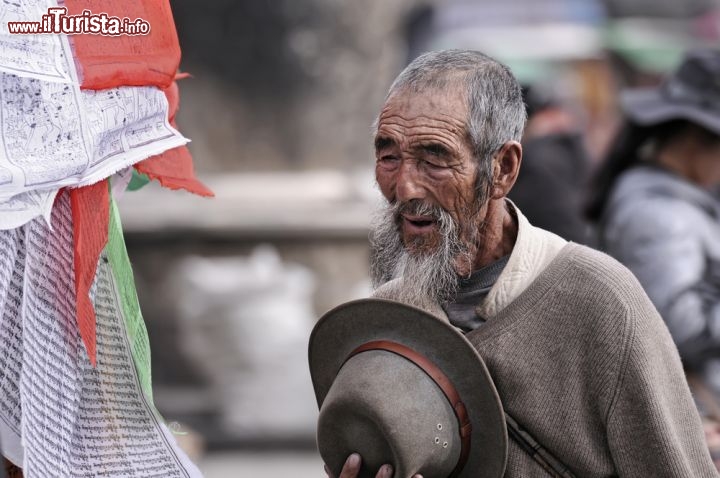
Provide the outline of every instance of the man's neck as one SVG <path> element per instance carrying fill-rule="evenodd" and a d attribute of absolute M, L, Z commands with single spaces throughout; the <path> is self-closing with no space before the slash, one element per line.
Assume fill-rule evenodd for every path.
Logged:
<path fill-rule="evenodd" d="M 477 270 L 486 266 L 511 253 L 517 239 L 518 227 L 517 217 L 511 212 L 504 198 L 490 199 L 488 206 L 488 211 L 484 223 L 483 228 L 480 233 L 479 244 L 479 249 L 476 255 L 473 264 L 473 270 Z"/>

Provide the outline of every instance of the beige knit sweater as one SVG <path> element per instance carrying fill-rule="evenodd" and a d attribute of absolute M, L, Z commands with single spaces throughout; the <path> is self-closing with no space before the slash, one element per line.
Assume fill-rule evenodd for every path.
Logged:
<path fill-rule="evenodd" d="M 632 274 L 609 256 L 577 244 L 568 244 L 522 293 L 482 326 L 466 335 L 483 357 L 494 380 L 506 411 L 578 477 L 718 477 L 704 441 L 701 423 L 686 383 L 678 354 L 664 323 Z M 548 475 L 511 439 L 506 477 L 530 478 Z M 387 289 L 380 295 L 391 296 Z"/>

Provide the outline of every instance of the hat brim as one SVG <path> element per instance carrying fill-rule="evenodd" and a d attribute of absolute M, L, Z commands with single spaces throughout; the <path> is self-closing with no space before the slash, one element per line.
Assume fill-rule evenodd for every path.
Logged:
<path fill-rule="evenodd" d="M 664 98 L 659 89 L 640 89 L 626 91 L 621 94 L 620 99 L 622 109 L 632 121 L 642 126 L 651 126 L 668 121 L 682 119 L 690 121 L 706 128 L 716 134 L 720 135 L 720 114 L 716 111 L 707 110 L 685 103 L 671 102 Z"/>
<path fill-rule="evenodd" d="M 382 299 L 363 299 L 341 305 L 327 313 L 316 324 L 309 341 L 309 359 L 310 371 L 318 405 L 321 406 L 336 376 L 349 354 L 360 345 L 375 340 L 391 340 L 407 346 L 427 357 L 447 375 L 457 390 L 466 407 L 472 426 L 470 456 L 459 478 L 499 478 L 503 476 L 507 457 L 508 439 L 502 404 L 486 366 L 478 353 L 469 341 L 448 323 L 419 309 L 396 302 Z"/>

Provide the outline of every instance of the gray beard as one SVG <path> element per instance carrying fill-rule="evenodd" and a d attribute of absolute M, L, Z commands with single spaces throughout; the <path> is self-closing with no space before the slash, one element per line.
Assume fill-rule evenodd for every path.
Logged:
<path fill-rule="evenodd" d="M 429 304 L 446 302 L 456 295 L 459 282 L 456 264 L 463 261 L 471 261 L 473 257 L 469 245 L 474 243 L 477 234 L 470 231 L 472 237 L 462 241 L 460 228 L 449 213 L 439 207 L 418 202 L 411 202 L 404 205 L 397 203 L 393 204 L 385 203 L 376 213 L 373 219 L 370 236 L 371 252 L 371 278 L 374 289 L 391 279 L 402 278 L 401 285 L 398 289 L 395 299 L 401 302 L 421 308 L 427 308 Z M 438 229 L 439 240 L 437 246 L 429 251 L 422 247 L 411 250 L 403 244 L 400 231 L 400 214 L 402 210 L 417 215 L 428 215 L 435 218 Z"/>

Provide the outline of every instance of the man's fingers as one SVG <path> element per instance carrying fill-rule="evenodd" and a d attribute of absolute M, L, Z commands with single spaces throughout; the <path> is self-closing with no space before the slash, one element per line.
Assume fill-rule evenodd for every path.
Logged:
<path fill-rule="evenodd" d="M 414 478 L 423 478 L 422 475 L 418 474 L 417 474 L 412 477 Z"/>
<path fill-rule="evenodd" d="M 392 478 L 393 473 L 393 469 L 391 465 L 387 464 L 385 464 L 379 469 L 377 475 L 376 473 L 376 478 Z"/>
<path fill-rule="evenodd" d="M 359 472 L 361 464 L 361 459 L 359 454 L 353 452 L 347 459 L 340 474 L 339 478 L 356 478 Z"/>
<path fill-rule="evenodd" d="M 340 474 L 339 478 L 356 478 L 361 468 L 361 458 L 359 454 L 353 452 L 347 459 Z M 390 464 L 384 464 L 378 471 L 375 478 L 392 478 L 394 470 Z M 334 478 L 331 472 L 325 464 L 325 470 L 329 478 Z M 423 478 L 422 477 L 418 475 L 419 478 Z"/>

